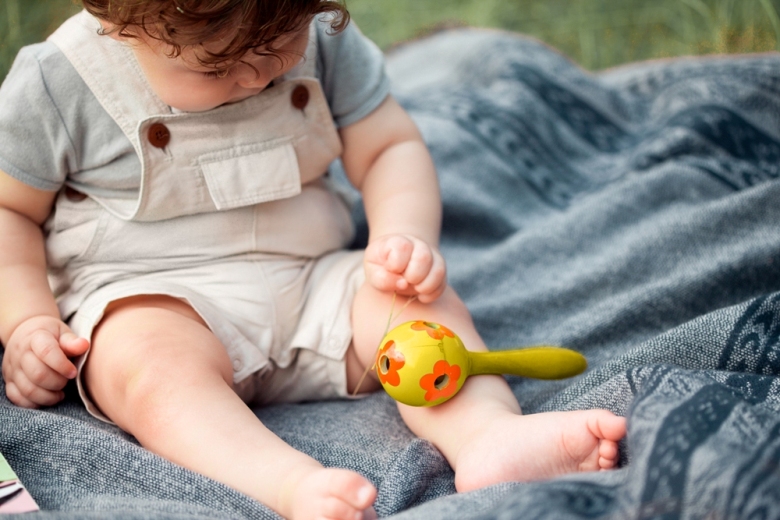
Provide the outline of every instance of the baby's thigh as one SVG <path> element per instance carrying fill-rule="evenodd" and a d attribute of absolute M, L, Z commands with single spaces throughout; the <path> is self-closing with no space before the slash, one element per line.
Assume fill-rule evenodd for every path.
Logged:
<path fill-rule="evenodd" d="M 220 378 L 231 386 L 233 374 L 231 362 L 224 347 L 194 310 L 184 301 L 165 295 L 141 295 L 114 301 L 107 307 L 103 317 L 92 334 L 92 344 L 81 374 L 81 381 L 89 396 L 101 412 L 120 425 L 123 410 L 131 410 L 129 400 L 196 384 L 204 378 Z"/>

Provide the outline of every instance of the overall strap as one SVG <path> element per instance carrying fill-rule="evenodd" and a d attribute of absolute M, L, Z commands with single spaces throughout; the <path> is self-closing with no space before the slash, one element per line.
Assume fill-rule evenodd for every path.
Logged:
<path fill-rule="evenodd" d="M 309 27 L 308 44 L 302 61 L 285 75 L 281 80 L 287 80 L 302 77 L 317 77 L 317 63 L 318 53 L 317 28 L 316 30 L 317 19 L 315 18 L 311 23 Z M 279 81 L 275 81 L 277 84 Z"/>
<path fill-rule="evenodd" d="M 48 39 L 56 45 L 68 59 L 93 93 L 103 108 L 117 123 L 139 153 L 140 147 L 138 136 L 138 128 L 139 122 L 149 117 L 171 113 L 171 109 L 156 96 L 146 80 L 132 52 L 127 46 L 112 38 L 98 34 L 101 26 L 98 20 L 86 11 L 81 11 L 62 24 Z M 124 79 L 116 82 L 118 76 Z"/>

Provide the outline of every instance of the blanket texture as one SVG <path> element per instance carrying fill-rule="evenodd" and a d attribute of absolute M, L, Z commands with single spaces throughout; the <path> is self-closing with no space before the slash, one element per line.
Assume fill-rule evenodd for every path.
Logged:
<path fill-rule="evenodd" d="M 621 446 L 621 467 L 615 471 L 581 474 L 530 484 L 510 483 L 456 495 L 451 468 L 433 446 L 415 438 L 403 424 L 390 398 L 381 392 L 358 402 L 339 401 L 277 406 L 256 410 L 260 419 L 287 442 L 330 466 L 349 467 L 367 476 L 380 490 L 375 505 L 378 515 L 402 519 L 474 518 L 780 518 L 780 57 L 776 55 L 683 59 L 632 65 L 594 75 L 584 71 L 541 43 L 507 33 L 464 29 L 440 33 L 394 50 L 387 62 L 397 96 L 414 117 L 429 144 L 440 173 L 444 205 L 442 249 L 449 263 L 449 280 L 466 302 L 491 349 L 550 342 L 579 350 L 589 358 L 590 370 L 574 379 L 552 382 L 509 378 L 525 413 L 602 407 L 628 417 L 629 434 Z M 20 410 L 7 402 L 0 382 L 0 449 L 44 510 L 35 518 L 276 518 L 270 510 L 239 493 L 148 453 L 126 434 L 89 417 L 75 398 L 43 411 Z M 356 205 L 355 217 L 365 237 L 365 219 Z"/>

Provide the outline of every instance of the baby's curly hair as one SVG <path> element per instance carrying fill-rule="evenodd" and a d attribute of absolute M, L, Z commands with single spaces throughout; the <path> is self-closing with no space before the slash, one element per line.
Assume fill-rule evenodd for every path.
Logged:
<path fill-rule="evenodd" d="M 349 15 L 343 0 L 82 0 L 84 8 L 97 18 L 108 22 L 114 26 L 111 31 L 130 38 L 135 37 L 128 28 L 142 28 L 149 36 L 170 45 L 172 57 L 179 56 L 183 47 L 193 46 L 222 39 L 226 42 L 222 50 L 197 52 L 198 58 L 202 65 L 225 68 L 239 61 L 249 51 L 267 55 L 274 55 L 273 43 L 280 36 L 300 29 L 313 16 L 323 13 L 332 13 L 331 30 L 335 33 L 342 31 L 349 22 Z"/>

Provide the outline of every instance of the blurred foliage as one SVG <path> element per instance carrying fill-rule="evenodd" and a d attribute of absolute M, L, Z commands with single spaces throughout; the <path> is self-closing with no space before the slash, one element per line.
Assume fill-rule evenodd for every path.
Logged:
<path fill-rule="evenodd" d="M 22 46 L 43 40 L 49 34 L 65 19 L 80 9 L 74 0 L 0 0 L 0 78 L 4 78 L 17 52 Z"/>
<path fill-rule="evenodd" d="M 684 55 L 757 52 L 780 49 L 780 0 L 409 0 L 347 0 L 350 11 L 363 32 L 383 48 L 420 36 L 442 27 L 465 25 L 496 28 L 530 34 L 554 46 L 587 68 L 595 70 L 637 60 Z M 18 49 L 23 45 L 42 40 L 65 18 L 79 9 L 75 0 L 0 0 L 0 78 L 4 77 Z"/>
<path fill-rule="evenodd" d="M 363 31 L 383 47 L 421 35 L 439 26 L 464 25 L 498 28 L 530 34 L 557 48 L 588 69 L 600 69 L 631 61 L 683 55 L 758 52 L 778 49 L 780 38 L 780 0 L 448 0 L 446 9 L 441 8 L 442 2 L 414 0 L 348 0 L 351 13 Z"/>

